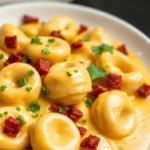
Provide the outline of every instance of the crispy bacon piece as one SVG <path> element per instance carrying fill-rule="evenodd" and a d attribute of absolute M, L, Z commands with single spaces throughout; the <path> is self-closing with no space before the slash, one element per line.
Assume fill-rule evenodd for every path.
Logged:
<path fill-rule="evenodd" d="M 47 74 L 51 65 L 51 62 L 47 60 L 41 58 L 38 60 L 37 61 L 35 64 L 35 67 L 39 73 L 40 75 L 44 75 Z"/>
<path fill-rule="evenodd" d="M 67 115 L 67 111 L 65 107 L 64 107 L 59 103 L 55 103 L 51 104 L 49 108 L 51 110 L 49 111 L 60 113 L 66 115 Z"/>
<path fill-rule="evenodd" d="M 81 33 L 88 30 L 88 27 L 85 25 L 81 24 L 79 29 L 78 34 L 82 34 Z"/>
<path fill-rule="evenodd" d="M 22 125 L 22 123 L 14 118 L 10 116 L 10 117 L 5 120 L 4 125 L 3 133 L 11 137 L 16 137 L 19 132 Z"/>
<path fill-rule="evenodd" d="M 122 76 L 117 74 L 109 73 L 107 79 L 107 87 L 111 89 L 121 89 L 122 83 Z"/>
<path fill-rule="evenodd" d="M 117 50 L 126 55 L 128 55 L 127 48 L 126 50 L 126 45 L 122 44 L 124 45 L 120 45 L 117 49 Z"/>
<path fill-rule="evenodd" d="M 96 148 L 98 145 L 100 141 L 100 138 L 96 136 L 92 135 L 90 135 L 82 141 L 80 145 L 81 147 L 86 148 L 92 150 L 96 150 Z"/>
<path fill-rule="evenodd" d="M 86 128 L 82 127 L 78 127 L 79 131 L 81 136 L 85 135 L 85 134 L 87 130 Z"/>
<path fill-rule="evenodd" d="M 18 48 L 17 47 L 17 36 L 5 36 L 4 42 L 7 48 L 14 49 Z"/>
<path fill-rule="evenodd" d="M 64 38 L 60 33 L 59 31 L 55 31 L 55 30 L 51 32 L 50 35 L 51 36 L 58 38 L 64 39 Z"/>
<path fill-rule="evenodd" d="M 90 92 L 90 94 L 96 97 L 98 97 L 98 95 L 107 91 L 107 88 L 104 87 L 100 85 L 94 85 L 92 88 L 92 92 Z"/>
<path fill-rule="evenodd" d="M 68 117 L 75 122 L 83 116 L 83 113 L 81 111 L 74 107 L 71 107 L 68 111 Z"/>
<path fill-rule="evenodd" d="M 38 17 L 28 16 L 30 15 L 24 15 L 22 20 L 23 24 L 30 23 L 38 23 L 39 21 Z"/>
<path fill-rule="evenodd" d="M 9 58 L 7 60 L 4 64 L 4 66 L 6 66 L 13 63 L 18 62 L 23 62 L 23 57 L 24 55 L 20 53 L 18 54 L 14 55 L 16 54 L 10 54 Z"/>
<path fill-rule="evenodd" d="M 139 91 L 137 91 L 139 96 L 144 97 L 146 97 L 150 95 L 150 85 L 144 84 L 137 90 Z"/>
<path fill-rule="evenodd" d="M 83 46 L 83 44 L 82 40 L 79 40 L 71 44 L 71 46 L 74 50 L 75 49 L 79 48 Z"/>

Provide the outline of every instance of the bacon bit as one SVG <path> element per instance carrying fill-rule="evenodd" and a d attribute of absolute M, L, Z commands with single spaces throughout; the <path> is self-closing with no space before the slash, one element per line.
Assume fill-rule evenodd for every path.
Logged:
<path fill-rule="evenodd" d="M 122 83 L 122 76 L 117 74 L 109 73 L 107 79 L 107 87 L 111 89 L 121 89 Z"/>
<path fill-rule="evenodd" d="M 85 25 L 81 24 L 79 29 L 78 34 L 82 34 L 81 33 L 88 30 L 88 27 Z"/>
<path fill-rule="evenodd" d="M 47 60 L 40 58 L 35 64 L 35 68 L 36 68 L 40 75 L 44 75 L 47 74 L 51 65 L 51 62 Z"/>
<path fill-rule="evenodd" d="M 150 95 L 150 85 L 143 84 L 138 90 L 139 91 L 137 91 L 139 96 L 144 97 L 146 97 Z"/>
<path fill-rule="evenodd" d="M 5 36 L 5 43 L 6 47 L 12 49 L 16 49 L 17 47 L 17 36 Z"/>
<path fill-rule="evenodd" d="M 100 85 L 94 85 L 92 88 L 92 92 L 90 92 L 90 94 L 96 97 L 98 97 L 98 95 L 107 91 L 107 88 L 104 87 Z"/>
<path fill-rule="evenodd" d="M 24 15 L 22 20 L 23 24 L 30 23 L 38 23 L 39 21 L 38 17 L 28 16 L 30 15 Z"/>
<path fill-rule="evenodd" d="M 4 64 L 4 66 L 6 66 L 13 63 L 18 62 L 23 62 L 23 56 L 25 56 L 21 53 L 20 53 L 16 55 L 12 54 L 10 54 L 9 58 L 7 60 Z"/>
<path fill-rule="evenodd" d="M 60 32 L 54 30 L 54 31 L 51 32 L 50 36 L 52 36 L 58 38 L 64 39 L 64 38 L 60 33 Z"/>
<path fill-rule="evenodd" d="M 98 145 L 100 141 L 100 138 L 96 136 L 92 135 L 90 135 L 82 141 L 80 145 L 81 147 L 86 148 L 92 150 L 96 150 L 96 148 Z"/>
<path fill-rule="evenodd" d="M 22 123 L 14 118 L 10 116 L 10 117 L 5 120 L 4 125 L 3 133 L 11 137 L 16 137 L 19 132 L 22 125 Z"/>
<path fill-rule="evenodd" d="M 75 122 L 83 116 L 83 113 L 81 111 L 74 107 L 71 107 L 68 111 L 68 117 Z"/>
<path fill-rule="evenodd" d="M 82 40 L 79 40 L 77 41 L 73 43 L 72 43 L 71 47 L 74 49 L 75 49 L 79 48 L 83 46 L 83 44 Z"/>
<path fill-rule="evenodd" d="M 86 128 L 82 127 L 78 127 L 79 131 L 81 136 L 85 135 L 85 134 L 87 130 Z"/>
<path fill-rule="evenodd" d="M 117 49 L 118 51 L 126 55 L 128 55 L 127 48 L 126 50 L 126 45 L 122 44 L 124 45 L 119 46 Z"/>
<path fill-rule="evenodd" d="M 66 108 L 65 108 L 59 103 L 54 103 L 50 105 L 49 109 L 50 111 L 60 113 L 66 115 L 68 114 Z M 59 111 L 59 107 L 61 110 L 62 111 Z"/>

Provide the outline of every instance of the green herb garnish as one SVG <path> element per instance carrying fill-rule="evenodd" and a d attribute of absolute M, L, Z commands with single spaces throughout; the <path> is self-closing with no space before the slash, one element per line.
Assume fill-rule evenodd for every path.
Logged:
<path fill-rule="evenodd" d="M 36 118 L 40 115 L 36 114 L 32 114 L 32 116 L 31 114 L 32 118 Z"/>
<path fill-rule="evenodd" d="M 29 92 L 32 90 L 32 87 L 26 87 L 26 91 Z"/>
<path fill-rule="evenodd" d="M 88 36 L 84 36 L 83 39 L 83 41 L 88 41 L 89 40 Z"/>
<path fill-rule="evenodd" d="M 32 70 L 28 70 L 27 73 L 30 77 L 31 76 L 34 74 L 34 71 Z"/>
<path fill-rule="evenodd" d="M 29 58 L 25 55 L 23 57 L 23 63 L 28 63 Z"/>
<path fill-rule="evenodd" d="M 42 53 L 45 54 L 50 54 L 50 52 L 48 48 L 46 47 L 42 49 Z"/>
<path fill-rule="evenodd" d="M 40 103 L 38 102 L 32 102 L 32 104 L 28 106 L 27 107 L 26 109 L 27 111 L 36 112 L 40 110 Z"/>
<path fill-rule="evenodd" d="M 78 73 L 78 70 L 74 70 L 75 73 Z"/>
<path fill-rule="evenodd" d="M 51 43 L 55 42 L 55 39 L 49 39 L 48 42 Z"/>
<path fill-rule="evenodd" d="M 17 81 L 19 86 L 25 86 L 23 85 L 27 84 L 27 79 L 25 78 L 21 78 Z"/>
<path fill-rule="evenodd" d="M 5 91 L 7 88 L 7 86 L 5 85 L 1 86 L 0 89 L 1 91 Z"/>
<path fill-rule="evenodd" d="M 4 58 L 4 54 L 0 54 L 0 59 L 3 59 Z"/>
<path fill-rule="evenodd" d="M 23 125 L 25 122 L 24 117 L 21 115 L 19 115 L 16 119 L 22 123 Z"/>
<path fill-rule="evenodd" d="M 45 96 L 49 95 L 50 93 L 50 91 L 44 86 L 42 86 L 42 90 Z"/>
<path fill-rule="evenodd" d="M 57 111 L 58 113 L 62 113 L 63 112 L 63 108 L 62 107 L 58 107 Z"/>
<path fill-rule="evenodd" d="M 73 75 L 69 72 L 66 72 L 67 76 L 71 76 Z"/>
<path fill-rule="evenodd" d="M 9 113 L 6 111 L 5 110 L 4 115 L 7 115 Z"/>
<path fill-rule="evenodd" d="M 2 112 L 1 114 L 0 112 L 0 118 L 4 117 L 3 116 Z"/>
<path fill-rule="evenodd" d="M 19 105 L 18 107 L 17 105 L 16 110 L 21 111 L 21 107 Z"/>
<path fill-rule="evenodd" d="M 86 98 L 85 100 L 85 104 L 87 107 L 91 107 L 93 103 L 91 99 L 90 98 Z"/>
<path fill-rule="evenodd" d="M 86 123 L 88 121 L 86 120 L 82 120 L 82 123 Z"/>
<path fill-rule="evenodd" d="M 43 44 L 40 39 L 39 37 L 36 37 L 31 39 L 31 44 Z"/>

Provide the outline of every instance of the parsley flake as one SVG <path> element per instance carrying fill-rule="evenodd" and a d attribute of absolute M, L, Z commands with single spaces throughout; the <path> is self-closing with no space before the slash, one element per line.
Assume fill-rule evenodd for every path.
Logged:
<path fill-rule="evenodd" d="M 21 107 L 19 105 L 18 107 L 17 105 L 16 110 L 21 111 Z"/>
<path fill-rule="evenodd" d="M 0 59 L 3 59 L 4 58 L 4 54 L 0 54 Z"/>
<path fill-rule="evenodd" d="M 83 38 L 83 42 L 84 40 L 85 42 L 89 40 L 88 36 L 84 36 Z"/>
<path fill-rule="evenodd" d="M 73 75 L 69 72 L 66 72 L 67 76 L 71 76 Z"/>
<path fill-rule="evenodd" d="M 46 47 L 42 49 L 42 53 L 45 54 L 50 54 L 49 49 Z"/>
<path fill-rule="evenodd" d="M 42 86 L 42 90 L 45 96 L 49 95 L 50 93 L 50 91 L 44 86 Z"/>
<path fill-rule="evenodd" d="M 48 42 L 51 43 L 55 42 L 55 39 L 49 39 Z"/>
<path fill-rule="evenodd" d="M 27 107 L 26 109 L 27 111 L 36 112 L 40 110 L 40 106 L 39 102 L 32 102 L 32 104 L 28 106 Z"/>
<path fill-rule="evenodd" d="M 74 70 L 75 73 L 78 73 L 78 70 Z"/>
<path fill-rule="evenodd" d="M 82 61 L 78 61 L 82 64 L 84 64 L 84 62 Z"/>
<path fill-rule="evenodd" d="M 93 64 L 91 64 L 87 69 L 90 75 L 92 80 L 98 79 L 99 78 L 107 76 L 106 75 L 106 71 L 104 69 L 100 68 Z"/>
<path fill-rule="evenodd" d="M 28 63 L 29 59 L 25 54 L 23 57 L 23 63 Z"/>
<path fill-rule="evenodd" d="M 63 112 L 63 108 L 62 107 L 58 107 L 57 111 L 58 113 L 62 113 Z"/>
<path fill-rule="evenodd" d="M 92 48 L 91 48 L 94 53 L 96 54 L 100 54 L 105 51 L 107 51 L 111 53 L 113 53 L 113 46 L 110 46 L 106 44 L 102 44 L 99 46 L 92 46 Z"/>
<path fill-rule="evenodd" d="M 32 87 L 26 87 L 26 91 L 29 92 L 32 90 Z"/>
<path fill-rule="evenodd" d="M 7 88 L 7 86 L 5 85 L 1 86 L 0 89 L 1 91 L 5 91 Z"/>
<path fill-rule="evenodd" d="M 25 78 L 21 78 L 17 81 L 19 86 L 25 86 L 23 85 L 27 84 L 27 79 Z"/>
<path fill-rule="evenodd" d="M 90 98 L 86 98 L 85 101 L 86 108 L 87 107 L 91 107 L 93 103 L 91 99 Z"/>
<path fill-rule="evenodd" d="M 25 121 L 23 116 L 21 115 L 19 115 L 16 119 L 22 123 L 23 124 L 25 124 Z"/>
<path fill-rule="evenodd" d="M 3 116 L 2 112 L 1 114 L 0 112 L 0 118 L 4 117 Z"/>
<path fill-rule="evenodd" d="M 32 116 L 31 114 L 32 118 L 36 118 L 40 115 L 36 114 L 32 114 Z"/>
<path fill-rule="evenodd" d="M 4 115 L 7 115 L 9 113 L 6 111 L 5 110 Z"/>
<path fill-rule="evenodd" d="M 34 71 L 32 70 L 28 70 L 27 73 L 30 77 L 31 76 L 34 74 Z"/>
<path fill-rule="evenodd" d="M 88 121 L 86 120 L 82 120 L 82 123 L 86 123 Z"/>
<path fill-rule="evenodd" d="M 40 39 L 39 37 L 36 37 L 31 39 L 31 44 L 43 44 Z"/>

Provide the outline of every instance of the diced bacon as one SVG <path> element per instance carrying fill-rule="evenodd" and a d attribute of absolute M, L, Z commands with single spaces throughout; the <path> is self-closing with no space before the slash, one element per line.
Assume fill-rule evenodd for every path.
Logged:
<path fill-rule="evenodd" d="M 90 92 L 90 94 L 96 97 L 98 97 L 98 95 L 107 91 L 107 88 L 104 87 L 100 85 L 94 85 L 92 88 L 92 92 Z"/>
<path fill-rule="evenodd" d="M 51 110 L 49 111 L 60 113 L 66 115 L 67 115 L 67 111 L 65 107 L 64 107 L 59 103 L 55 103 L 51 104 L 49 108 Z M 59 109 L 62 109 L 62 112 L 59 111 Z"/>
<path fill-rule="evenodd" d="M 51 65 L 51 62 L 47 60 L 41 58 L 38 60 L 37 61 L 35 64 L 35 67 L 39 73 L 40 75 L 44 75 L 47 74 Z"/>
<path fill-rule="evenodd" d="M 81 111 L 74 107 L 71 107 L 68 111 L 68 117 L 75 122 L 83 116 L 83 113 Z"/>
<path fill-rule="evenodd" d="M 28 16 L 30 15 L 24 15 L 22 20 L 23 24 L 30 23 L 38 23 L 39 21 L 38 17 Z"/>
<path fill-rule="evenodd" d="M 87 130 L 86 128 L 82 127 L 78 127 L 79 131 L 81 136 L 85 135 L 85 134 Z"/>
<path fill-rule="evenodd" d="M 92 135 L 90 135 L 82 141 L 80 145 L 81 147 L 86 148 L 92 150 L 96 150 L 97 147 L 100 141 L 100 138 L 96 136 Z"/>
<path fill-rule="evenodd" d="M 77 49 L 83 46 L 83 44 L 82 40 L 79 40 L 75 42 L 71 44 L 71 45 L 73 49 Z"/>
<path fill-rule="evenodd" d="M 117 50 L 126 55 L 128 55 L 127 48 L 126 50 L 126 45 L 122 44 L 124 45 L 119 46 L 117 49 Z"/>
<path fill-rule="evenodd" d="M 117 74 L 109 73 L 107 79 L 107 87 L 111 89 L 121 89 L 122 83 L 122 76 Z"/>
<path fill-rule="evenodd" d="M 81 33 L 88 30 L 88 27 L 85 25 L 81 24 L 79 29 L 78 34 L 82 34 Z"/>
<path fill-rule="evenodd" d="M 17 36 L 5 36 L 4 42 L 7 48 L 14 49 L 18 48 L 17 47 Z"/>
<path fill-rule="evenodd" d="M 150 95 L 150 85 L 144 84 L 137 90 L 139 91 L 137 91 L 139 96 L 144 97 L 146 97 Z"/>
<path fill-rule="evenodd" d="M 14 118 L 10 116 L 10 117 L 5 120 L 4 125 L 3 133 L 11 137 L 16 137 L 19 132 L 22 125 L 22 123 Z"/>
<path fill-rule="evenodd" d="M 60 33 L 59 31 L 55 31 L 55 30 L 51 32 L 50 35 L 51 36 L 58 38 L 64 39 L 64 38 Z"/>
<path fill-rule="evenodd" d="M 14 54 L 10 54 L 9 58 L 7 60 L 4 64 L 4 66 L 6 66 L 13 63 L 18 62 L 23 62 L 23 54 L 20 54 L 20 53 L 16 55 Z"/>

